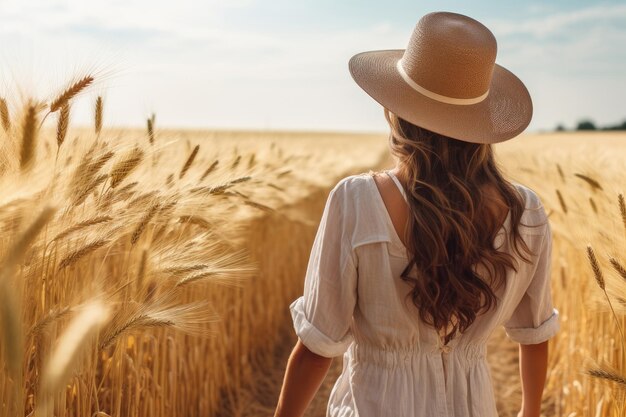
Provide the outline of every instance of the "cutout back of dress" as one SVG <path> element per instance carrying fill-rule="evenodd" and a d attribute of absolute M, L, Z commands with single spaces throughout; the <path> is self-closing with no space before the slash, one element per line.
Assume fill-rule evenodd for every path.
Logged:
<path fill-rule="evenodd" d="M 441 351 L 441 357 L 442 365 L 444 373 L 444 384 L 448 385 L 446 376 L 447 372 L 446 355 L 450 350 L 450 344 L 445 344 L 445 334 L 453 328 L 453 324 L 449 323 L 446 329 L 442 329 L 438 332 L 438 344 Z M 397 187 L 400 191 L 404 199 L 408 203 L 407 195 L 402 185 L 397 177 L 389 170 L 384 170 L 393 181 Z"/>

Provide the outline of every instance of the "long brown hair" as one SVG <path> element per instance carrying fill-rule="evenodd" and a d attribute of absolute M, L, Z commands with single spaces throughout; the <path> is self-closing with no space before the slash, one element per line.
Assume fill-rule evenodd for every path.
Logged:
<path fill-rule="evenodd" d="M 398 158 L 399 177 L 404 179 L 410 212 L 405 238 L 409 263 L 401 274 L 403 280 L 414 286 L 408 295 L 419 310 L 419 317 L 438 331 L 448 328 L 448 324 L 456 321 L 451 331 L 445 334 L 445 344 L 459 332 L 464 333 L 481 312 L 486 312 L 498 303 L 494 290 L 504 283 L 507 268 L 518 269 L 517 261 L 511 254 L 499 251 L 492 246 L 501 225 L 496 211 L 490 209 L 484 187 L 495 188 L 510 210 L 510 230 L 508 234 L 511 243 L 521 258 L 529 262 L 519 251 L 518 242 L 528 254 L 530 250 L 520 235 L 517 228 L 526 204 L 514 185 L 503 177 L 496 163 L 491 145 L 466 142 L 448 137 L 417 126 L 395 115 L 385 108 L 385 115 L 390 126 L 389 145 L 392 154 Z M 480 264 L 485 267 L 488 276 L 479 276 L 474 267 Z M 416 276 L 409 275 L 414 266 L 418 272 Z"/>

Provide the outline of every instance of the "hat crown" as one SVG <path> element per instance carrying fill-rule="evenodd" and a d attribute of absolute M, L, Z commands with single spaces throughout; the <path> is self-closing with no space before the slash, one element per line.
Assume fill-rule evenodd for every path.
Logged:
<path fill-rule="evenodd" d="M 497 50 L 496 40 L 492 32 L 481 23 L 467 16 L 448 12 L 435 12 L 423 16 L 416 24 L 400 63 L 409 78 L 423 88 L 438 95 L 458 99 L 471 99 L 483 96 L 488 93 L 494 67 Z"/>

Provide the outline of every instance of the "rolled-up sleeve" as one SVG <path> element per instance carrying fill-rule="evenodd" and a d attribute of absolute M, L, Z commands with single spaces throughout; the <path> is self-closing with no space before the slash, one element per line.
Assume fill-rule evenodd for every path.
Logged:
<path fill-rule="evenodd" d="M 353 312 L 356 304 L 357 258 L 352 248 L 348 223 L 349 211 L 346 202 L 349 197 L 346 192 L 344 180 L 335 186 L 329 194 L 315 238 L 310 255 L 304 281 L 304 290 L 302 295 L 290 304 L 290 310 L 296 334 L 307 348 L 318 355 L 331 358 L 342 355 L 348 348 L 353 339 L 351 328 Z"/>
<path fill-rule="evenodd" d="M 550 224 L 548 221 L 546 231 L 543 237 L 536 265 L 532 279 L 525 293 L 510 318 L 504 325 L 507 336 L 512 340 L 521 344 L 536 344 L 541 343 L 555 336 L 559 330 L 560 326 L 559 311 L 553 307 L 551 289 L 551 270 L 552 236 Z"/>

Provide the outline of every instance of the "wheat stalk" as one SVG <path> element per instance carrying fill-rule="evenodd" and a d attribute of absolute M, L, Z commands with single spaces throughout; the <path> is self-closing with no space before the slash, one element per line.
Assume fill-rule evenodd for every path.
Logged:
<path fill-rule="evenodd" d="M 155 118 L 155 114 L 153 113 L 150 118 L 147 119 L 147 130 L 149 142 L 152 146 L 154 144 L 155 138 L 154 130 Z"/>
<path fill-rule="evenodd" d="M 59 265 L 58 270 L 63 269 L 75 263 L 83 257 L 109 243 L 109 239 L 101 239 L 89 243 L 78 249 L 72 252 L 64 258 L 61 261 Z"/>
<path fill-rule="evenodd" d="M 187 159 L 183 167 L 180 172 L 179 177 L 179 179 L 182 179 L 185 174 L 191 166 L 199 150 L 199 145 L 196 145 Z"/>
<path fill-rule="evenodd" d="M 177 265 L 165 267 L 160 271 L 169 275 L 178 275 L 196 271 L 202 270 L 210 267 L 210 264 L 194 264 L 190 265 Z"/>
<path fill-rule="evenodd" d="M 267 182 L 266 185 L 279 191 L 284 192 L 286 188 L 280 187 L 272 183 Z"/>
<path fill-rule="evenodd" d="M 560 165 L 557 163 L 556 165 L 558 173 L 561 178 L 561 179 L 564 183 L 566 181 L 565 176 Z"/>
<path fill-rule="evenodd" d="M 108 177 L 108 174 L 102 174 L 94 179 L 90 184 L 85 186 L 81 193 L 77 195 L 73 203 L 74 206 L 81 204 L 84 200 L 88 197 L 89 193 L 101 184 L 105 182 Z"/>
<path fill-rule="evenodd" d="M 132 189 L 133 188 L 139 184 L 139 182 L 135 181 L 136 182 L 131 182 L 124 186 L 118 189 L 118 193 L 123 193 L 130 192 Z"/>
<path fill-rule="evenodd" d="M 111 179 L 111 183 L 110 184 L 111 188 L 115 188 L 139 165 L 142 160 L 144 155 L 143 151 L 140 148 L 136 147 L 129 152 L 119 161 L 113 165 L 110 175 Z"/>
<path fill-rule="evenodd" d="M 157 196 L 157 191 L 153 190 L 148 192 L 147 192 L 140 195 L 133 199 L 127 203 L 127 208 L 130 208 L 150 198 L 150 197 Z"/>
<path fill-rule="evenodd" d="M 100 349 L 104 349 L 108 347 L 116 341 L 116 339 L 126 332 L 140 328 L 166 327 L 176 325 L 173 320 L 165 318 L 154 318 L 147 314 L 141 314 L 139 315 L 133 316 L 128 320 L 112 331 L 104 337 L 100 344 Z"/>
<path fill-rule="evenodd" d="M 38 114 L 37 106 L 31 102 L 27 106 L 22 125 L 22 137 L 20 157 L 20 166 L 22 171 L 31 165 L 35 152 L 35 145 L 37 129 L 37 112 Z"/>
<path fill-rule="evenodd" d="M 605 289 L 605 280 L 603 274 L 591 245 L 587 245 L 587 254 L 592 270 L 594 274 L 594 277 L 599 287 L 604 291 Z"/>
<path fill-rule="evenodd" d="M 619 274 L 625 281 L 626 279 L 626 268 L 620 264 L 618 260 L 612 257 L 609 258 L 611 264 L 613 267 Z"/>
<path fill-rule="evenodd" d="M 596 368 L 594 369 L 587 369 L 586 372 L 590 376 L 608 381 L 616 383 L 622 390 L 626 390 L 626 377 L 612 370 Z"/>
<path fill-rule="evenodd" d="M 215 160 L 205 171 L 201 177 L 200 180 L 200 182 L 204 180 L 217 166 L 219 162 L 219 160 Z"/>
<path fill-rule="evenodd" d="M 248 181 L 253 178 L 250 176 L 241 176 L 243 177 L 239 177 L 230 181 L 230 184 L 236 184 Z"/>
<path fill-rule="evenodd" d="M 103 166 L 114 156 L 114 152 L 109 151 L 104 153 L 94 160 L 91 155 L 84 157 L 83 161 L 76 169 L 70 187 L 68 187 L 68 191 L 73 195 L 75 200 L 80 196 L 82 196 L 89 187 L 93 185 L 94 178 Z"/>
<path fill-rule="evenodd" d="M 62 318 L 66 316 L 71 312 L 72 312 L 72 308 L 67 306 L 65 307 L 58 307 L 52 310 L 44 317 L 35 323 L 31 328 L 28 333 L 27 338 L 33 337 L 37 337 L 42 332 L 53 322 Z"/>
<path fill-rule="evenodd" d="M 591 245 L 587 245 L 587 253 L 596 281 L 600 287 L 603 291 L 608 303 L 611 310 L 621 336 L 622 346 L 622 350 L 626 358 L 626 340 L 623 333 L 619 320 L 616 314 L 609 296 L 606 290 L 605 280 L 598 262 Z"/>
<path fill-rule="evenodd" d="M 252 201 L 248 200 L 244 200 L 243 203 L 245 204 L 256 208 L 267 212 L 275 212 L 275 209 L 257 202 Z"/>
<path fill-rule="evenodd" d="M 6 99 L 0 97 L 0 121 L 2 124 L 3 128 L 8 134 L 11 128 L 11 122 L 10 115 Z"/>
<path fill-rule="evenodd" d="M 134 245 L 139 239 L 144 230 L 147 225 L 156 214 L 160 207 L 160 203 L 158 202 L 153 204 L 143 217 L 133 232 L 131 236 L 131 244 Z"/>
<path fill-rule="evenodd" d="M 245 279 L 244 277 L 231 275 L 242 270 L 238 268 L 224 268 L 216 269 L 208 271 L 204 271 L 189 275 L 176 282 L 175 287 L 179 288 L 186 285 L 202 280 L 210 279 L 210 281 L 235 287 L 241 287 Z"/>
<path fill-rule="evenodd" d="M 62 104 L 61 110 L 59 114 L 57 126 L 57 133 L 56 137 L 57 141 L 57 144 L 59 148 L 63 143 L 66 137 L 68 129 L 69 124 L 70 112 L 70 108 L 69 103 Z"/>
<path fill-rule="evenodd" d="M 197 225 L 206 229 L 212 229 L 213 227 L 212 223 L 203 218 L 203 217 L 195 215 L 184 215 L 179 217 L 179 221 L 180 223 L 189 224 L 193 224 Z"/>
<path fill-rule="evenodd" d="M 98 96 L 95 103 L 94 120 L 95 130 L 95 134 L 99 136 L 101 132 L 103 123 L 103 98 L 100 96 Z"/>
<path fill-rule="evenodd" d="M 603 189 L 599 182 L 589 176 L 583 174 L 577 173 L 573 174 L 588 183 L 592 188 L 595 192 L 596 189 L 600 190 L 604 190 Z"/>
<path fill-rule="evenodd" d="M 68 236 L 73 233 L 84 229 L 91 226 L 111 221 L 113 217 L 107 216 L 98 216 L 93 218 L 83 221 L 72 226 L 57 234 L 50 242 L 54 242 Z"/>
<path fill-rule="evenodd" d="M 241 159 L 241 155 L 237 155 L 237 156 L 231 165 L 230 169 L 231 168 L 232 169 L 236 168 L 239 163 Z"/>
<path fill-rule="evenodd" d="M 136 291 L 138 292 L 141 290 L 146 272 L 148 253 L 148 252 L 145 248 L 142 252 L 142 254 L 139 265 L 137 273 L 136 284 Z"/>
<path fill-rule="evenodd" d="M 203 327 L 204 324 L 216 321 L 219 317 L 215 314 L 207 314 L 206 309 L 207 304 L 203 302 L 192 303 L 176 306 L 163 307 L 163 304 L 171 297 L 165 296 L 163 301 L 154 305 L 143 305 L 135 313 L 122 312 L 118 314 L 118 318 L 115 322 L 103 335 L 100 345 L 100 349 L 104 349 L 110 346 L 122 335 L 130 331 L 141 329 L 159 327 L 173 327 L 191 334 L 202 334 L 207 332 Z"/>
<path fill-rule="evenodd" d="M 189 190 L 191 194 L 199 193 L 216 194 L 221 194 L 229 188 L 233 186 L 233 184 L 227 183 L 212 187 L 195 187 Z"/>
<path fill-rule="evenodd" d="M 53 113 L 60 109 L 66 103 L 91 84 L 94 80 L 93 76 L 87 75 L 72 84 L 51 102 L 49 107 L 51 113 Z"/>

